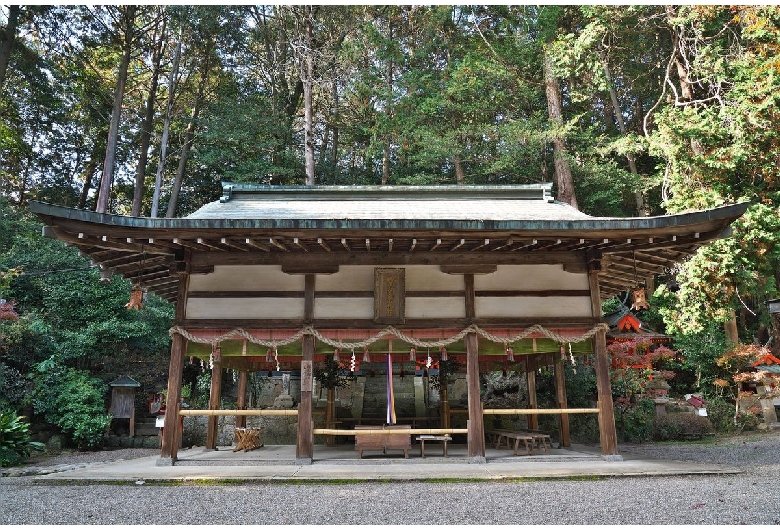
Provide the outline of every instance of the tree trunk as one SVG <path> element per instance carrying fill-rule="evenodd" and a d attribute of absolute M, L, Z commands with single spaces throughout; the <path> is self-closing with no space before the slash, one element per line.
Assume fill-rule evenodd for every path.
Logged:
<path fill-rule="evenodd" d="M 558 200 L 569 204 L 574 207 L 578 208 L 573 182 L 573 177 L 568 159 L 566 145 L 559 133 L 563 126 L 561 93 L 558 80 L 553 71 L 552 62 L 549 51 L 545 51 L 544 58 L 544 69 L 545 85 L 549 119 L 556 132 L 552 139 L 554 164 L 558 191 Z"/>
<path fill-rule="evenodd" d="M 98 157 L 92 156 L 84 171 L 84 181 L 77 205 L 77 209 L 85 209 L 92 181 L 92 177 L 98 167 L 99 161 Z"/>
<path fill-rule="evenodd" d="M 161 192 L 163 172 L 167 154 L 167 148 L 170 124 L 174 101 L 176 81 L 178 74 L 182 43 L 182 36 L 180 34 L 174 54 L 172 68 L 169 76 L 168 89 L 168 102 L 165 115 L 161 142 L 160 153 L 155 180 L 155 185 L 151 210 L 151 217 L 158 218 L 159 203 Z"/>
<path fill-rule="evenodd" d="M 121 116 L 122 104 L 132 50 L 135 14 L 137 6 L 127 6 L 125 21 L 125 35 L 123 55 L 120 63 L 117 84 L 112 112 L 112 116 L 110 124 L 103 172 L 101 180 L 96 209 L 97 213 L 106 213 L 108 209 L 114 170 L 118 137 L 118 133 Z"/>
<path fill-rule="evenodd" d="M 0 33 L 0 87 L 2 87 L 6 78 L 7 70 L 10 60 L 10 55 L 12 51 L 16 36 L 16 29 L 21 8 L 19 5 L 10 5 L 8 8 L 7 23 L 4 32 Z"/>
<path fill-rule="evenodd" d="M 165 21 L 162 22 L 163 26 L 152 57 L 153 68 L 146 108 L 146 112 L 141 132 L 139 159 L 137 164 L 131 216 L 140 216 L 143 196 L 145 175 L 148 157 L 148 153 L 154 121 L 154 115 L 157 89 L 159 80 L 160 66 L 165 35 Z"/>
<path fill-rule="evenodd" d="M 456 154 L 454 157 L 454 161 L 456 178 L 456 183 L 459 185 L 463 185 L 465 182 L 465 173 L 463 168 L 460 154 Z"/>
<path fill-rule="evenodd" d="M 620 105 L 617 96 L 608 62 L 602 49 L 599 54 L 604 69 L 605 77 L 608 87 L 613 112 L 622 136 L 626 136 L 627 132 Z M 635 189 L 635 197 L 637 212 L 639 216 L 649 216 L 649 211 L 641 188 Z M 635 159 L 632 154 L 627 154 L 626 156 L 630 171 L 634 175 L 638 175 Z"/>
<path fill-rule="evenodd" d="M 726 337 L 727 342 L 733 347 L 739 344 L 739 339 L 737 322 L 735 312 L 734 310 L 730 310 L 730 318 L 724 324 L 724 329 Z"/>
<path fill-rule="evenodd" d="M 305 16 L 304 20 L 305 42 L 305 59 L 304 88 L 305 122 L 304 126 L 305 138 L 305 161 L 306 185 L 315 185 L 315 168 L 314 151 L 313 128 L 313 105 L 312 98 L 314 69 L 313 50 L 313 42 L 312 13 L 311 6 L 305 6 L 304 9 Z"/>
<path fill-rule="evenodd" d="M 334 177 L 338 177 L 338 160 L 339 138 L 339 106 L 338 87 L 336 81 L 333 82 L 333 106 L 332 140 L 331 163 L 334 173 Z"/>
<path fill-rule="evenodd" d="M 204 60 L 204 65 L 192 113 L 186 131 L 180 159 L 177 171 L 172 188 L 166 216 L 170 218 L 174 216 L 175 213 L 187 163 L 190 149 L 193 141 L 196 124 L 204 97 L 210 66 L 210 50 L 207 50 Z"/>

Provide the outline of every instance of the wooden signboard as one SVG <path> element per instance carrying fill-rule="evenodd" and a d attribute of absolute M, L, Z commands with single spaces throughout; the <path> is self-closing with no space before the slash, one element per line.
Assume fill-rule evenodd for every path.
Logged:
<path fill-rule="evenodd" d="M 401 268 L 374 268 L 374 322 L 381 324 L 396 324 L 403 323 L 405 319 L 405 269 Z"/>

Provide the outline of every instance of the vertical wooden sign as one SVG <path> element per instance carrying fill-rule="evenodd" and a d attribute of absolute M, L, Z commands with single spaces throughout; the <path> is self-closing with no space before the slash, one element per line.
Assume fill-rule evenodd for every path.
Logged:
<path fill-rule="evenodd" d="M 374 275 L 374 322 L 382 324 L 394 324 L 403 323 L 405 319 L 405 269 L 401 268 L 375 268 Z"/>

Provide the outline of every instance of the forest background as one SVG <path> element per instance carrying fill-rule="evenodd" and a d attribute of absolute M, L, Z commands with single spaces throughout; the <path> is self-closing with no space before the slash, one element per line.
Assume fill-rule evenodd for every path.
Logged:
<path fill-rule="evenodd" d="M 554 183 L 556 197 L 591 215 L 616 217 L 658 215 L 751 200 L 752 207 L 733 227 L 735 236 L 702 248 L 685 263 L 652 281 L 656 288 L 642 319 L 674 338 L 672 391 L 734 401 L 738 387 L 732 377 L 750 360 L 744 353 L 780 347 L 765 301 L 778 297 L 780 238 L 780 7 L 769 6 L 21 6 L 0 5 L 0 300 L 0 409 L 53 423 L 74 445 L 97 447 L 106 421 L 107 383 L 120 374 L 130 374 L 150 390 L 165 384 L 172 308 L 151 294 L 143 311 L 126 311 L 129 282 L 117 277 L 101 283 L 99 272 L 74 250 L 40 236 L 40 223 L 25 209 L 28 199 L 116 214 L 161 217 L 183 216 L 220 196 L 222 180 L 264 184 L 397 185 Z M 187 373 L 184 379 L 196 389 L 198 373 Z"/>

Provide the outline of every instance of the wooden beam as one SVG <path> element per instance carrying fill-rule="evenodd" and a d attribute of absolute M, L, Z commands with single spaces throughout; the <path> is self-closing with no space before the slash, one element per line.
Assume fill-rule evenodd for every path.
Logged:
<path fill-rule="evenodd" d="M 458 243 L 450 249 L 450 251 L 454 251 L 461 247 L 465 244 L 466 240 L 467 239 L 461 239 L 459 243 Z"/>
<path fill-rule="evenodd" d="M 439 268 L 442 273 L 455 275 L 466 274 L 477 274 L 481 275 L 494 273 L 497 269 L 497 265 L 489 264 L 465 265 L 451 264 L 453 265 L 440 265 Z"/>
<path fill-rule="evenodd" d="M 339 264 L 313 264 L 309 265 L 305 263 L 290 263 L 288 264 L 282 264 L 282 272 L 289 274 L 336 274 L 339 270 Z"/>
<path fill-rule="evenodd" d="M 251 238 L 245 238 L 245 243 L 250 246 L 256 248 L 257 248 L 265 252 L 270 252 L 270 248 L 264 244 L 260 243 L 255 240 Z"/>
<path fill-rule="evenodd" d="M 289 252 L 289 249 L 283 244 L 276 239 L 274 238 L 269 238 L 269 242 L 274 246 L 285 252 Z"/>
<path fill-rule="evenodd" d="M 485 443 L 483 405 L 481 400 L 478 339 L 476 333 L 468 333 L 464 339 L 467 353 L 467 377 L 468 427 L 468 453 L 469 461 L 475 463 L 485 463 Z M 467 320 L 473 320 L 476 316 L 475 289 L 474 274 L 464 274 L 465 290 L 465 310 Z"/>
<path fill-rule="evenodd" d="M 599 412 L 598 417 L 601 454 L 605 456 L 618 455 L 617 440 L 608 361 L 606 345 L 606 332 L 600 329 L 592 339 L 592 347 L 595 354 L 596 366 L 595 365 Z M 591 304 L 593 317 L 601 316 L 601 300 L 598 273 L 598 269 L 593 269 L 588 274 L 589 284 L 591 292 Z"/>
<path fill-rule="evenodd" d="M 181 389 L 183 377 L 184 357 L 187 341 L 180 334 L 174 334 L 172 338 L 167 391 L 167 405 L 162 437 L 160 458 L 158 462 L 163 465 L 172 465 L 177 460 L 180 432 L 179 434 L 180 424 L 179 417 Z M 188 285 L 188 275 L 180 275 L 175 310 L 174 324 L 184 321 L 186 317 L 186 305 Z"/>
<path fill-rule="evenodd" d="M 443 318 L 406 319 L 403 324 L 403 329 L 433 329 L 437 328 L 446 329 L 462 329 L 467 327 L 472 323 L 485 328 L 493 327 L 522 329 L 538 324 L 544 327 L 553 329 L 565 327 L 590 328 L 602 320 L 589 317 L 567 317 L 519 318 L 505 317 L 503 318 L 476 318 L 472 320 L 464 318 L 459 319 Z M 235 319 L 188 319 L 178 324 L 188 329 L 222 329 L 229 328 L 258 329 L 301 329 L 305 324 L 303 319 L 255 319 L 237 318 Z M 312 323 L 313 327 L 320 329 L 336 329 L 377 330 L 386 328 L 386 324 L 377 324 L 371 319 L 329 318 L 317 318 Z"/>
<path fill-rule="evenodd" d="M 317 238 L 317 243 L 327 252 L 331 252 L 331 250 L 329 246 L 324 242 L 322 238 Z"/>
<path fill-rule="evenodd" d="M 301 396 L 298 408 L 298 422 L 296 448 L 296 463 L 303 464 L 311 464 L 313 460 L 313 423 L 312 419 L 313 397 L 313 361 L 315 346 L 315 338 L 310 335 L 305 335 L 302 339 L 301 384 Z M 305 292 L 304 315 L 304 322 L 311 322 L 314 317 L 314 304 L 316 285 L 316 277 L 313 273 L 305 276 L 304 287 Z"/>
<path fill-rule="evenodd" d="M 303 261 L 309 264 L 368 265 L 378 266 L 391 265 L 509 265 L 562 264 L 566 266 L 578 266 L 585 263 L 585 252 L 548 252 L 544 251 L 524 253 L 508 252 L 472 252 L 423 253 L 374 251 L 370 252 L 309 253 L 305 257 L 301 254 L 288 254 L 272 253 L 262 254 L 242 252 L 193 252 L 192 261 L 193 267 L 223 265 L 277 265 L 299 263 Z"/>
<path fill-rule="evenodd" d="M 293 240 L 294 244 L 305 251 L 305 252 L 309 252 L 309 250 L 300 242 L 299 238 L 295 237 Z"/>

